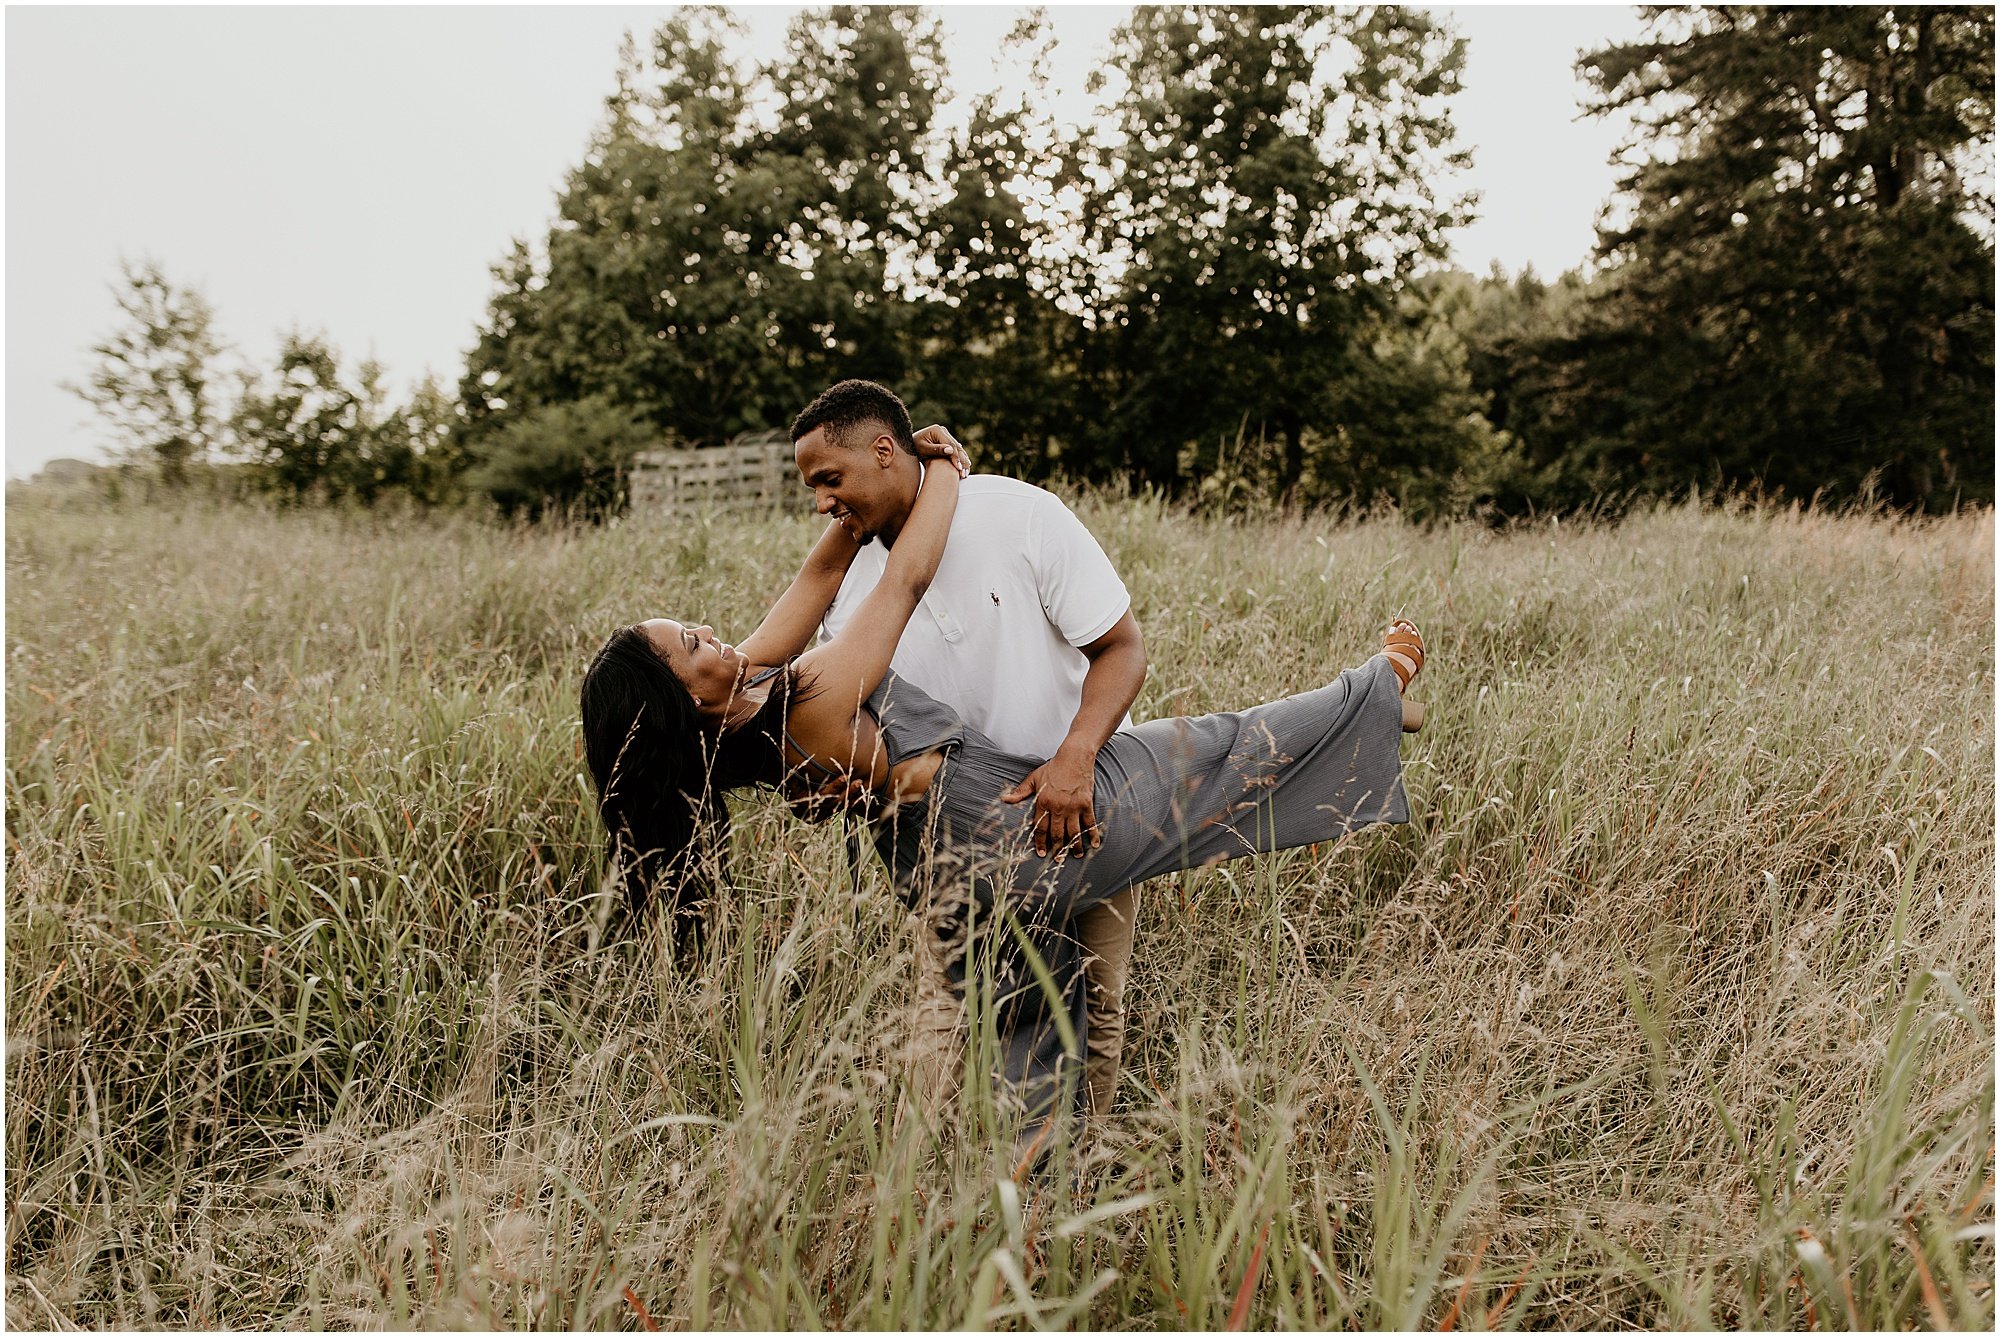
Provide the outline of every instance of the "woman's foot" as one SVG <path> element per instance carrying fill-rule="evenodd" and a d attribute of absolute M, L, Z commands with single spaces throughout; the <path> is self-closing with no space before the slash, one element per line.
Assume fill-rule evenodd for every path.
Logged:
<path fill-rule="evenodd" d="M 1398 678 L 1399 692 L 1406 693 L 1410 684 L 1422 670 L 1426 657 L 1424 641 L 1415 624 L 1405 619 L 1398 619 L 1384 637 L 1383 650 Z M 1409 701 L 1406 696 L 1403 702 L 1403 731 L 1414 733 L 1421 729 L 1425 716 L 1425 709 L 1420 703 Z"/>
<path fill-rule="evenodd" d="M 1383 649 L 1398 677 L 1399 691 L 1406 693 L 1411 682 L 1422 670 L 1425 660 L 1425 646 L 1421 634 L 1415 624 L 1406 619 L 1398 619 L 1383 637 Z"/>

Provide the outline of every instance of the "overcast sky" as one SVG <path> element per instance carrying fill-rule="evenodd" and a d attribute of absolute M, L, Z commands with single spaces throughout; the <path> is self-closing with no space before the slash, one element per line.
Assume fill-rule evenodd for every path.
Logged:
<path fill-rule="evenodd" d="M 173 282 L 198 287 L 216 309 L 220 333 L 253 363 L 271 364 L 281 332 L 294 327 L 329 336 L 348 366 L 373 355 L 399 392 L 429 371 L 454 384 L 492 287 L 488 271 L 515 238 L 544 236 L 559 186 L 600 120 L 624 32 L 650 33 L 667 7 L 612 8 L 8 8 L 6 13 L 6 474 L 25 477 L 56 456 L 102 458 L 107 441 L 88 407 L 58 386 L 87 374 L 90 346 L 118 321 L 109 288 L 121 257 L 158 259 Z M 1456 262 L 1479 273 L 1493 263 L 1555 274 L 1584 260 L 1612 177 L 1606 161 L 1625 127 L 1578 117 L 1577 50 L 1638 31 L 1629 7 L 1439 7 L 1470 42 L 1464 92 L 1454 105 L 1461 140 L 1475 155 L 1460 185 L 1481 193 L 1480 219 L 1455 235 Z M 1084 85 L 1127 6 L 1055 6 L 1050 13 L 1060 42 L 1049 70 L 1055 113 L 1071 121 L 1091 116 Z M 996 82 L 993 53 L 1021 11 L 997 6 L 941 9 L 955 91 L 970 95 Z M 748 59 L 775 54 L 795 6 L 739 6 Z"/>

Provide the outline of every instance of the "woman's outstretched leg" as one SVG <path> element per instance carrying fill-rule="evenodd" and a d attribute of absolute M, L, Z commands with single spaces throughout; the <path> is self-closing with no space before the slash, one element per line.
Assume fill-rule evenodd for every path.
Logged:
<path fill-rule="evenodd" d="M 1135 882 L 1172 871 L 1334 839 L 1371 823 L 1407 821 L 1407 804 L 1401 783 L 1402 679 L 1386 652 L 1344 673 L 1324 687 L 1238 712 L 1157 720 L 1114 735 L 1100 754 L 1096 804 L 1105 844 L 1073 870 L 1020 866 L 1016 892 L 1032 898 L 1037 889 L 1022 879 L 1041 871 L 1046 893 L 1078 908 Z"/>
<path fill-rule="evenodd" d="M 1022 760 L 970 742 L 954 758 L 929 797 L 947 884 L 983 922 L 997 928 L 1012 918 L 1031 938 L 1059 996 L 1048 1000 L 1015 943 L 1007 942 L 988 967 L 996 998 L 1007 999 L 1005 1077 L 1037 1109 L 1062 1085 L 1065 1068 L 1083 1055 L 1067 1054 L 1054 1033 L 1052 1009 L 1068 1012 L 1086 1054 L 1091 1046 L 1081 981 L 1087 952 L 1075 938 L 1079 917 L 1141 881 L 1168 872 L 1341 837 L 1367 824 L 1408 820 L 1400 773 L 1403 674 L 1386 650 L 1320 688 L 1234 713 L 1157 720 L 1114 735 L 1099 753 L 1095 803 L 1104 844 L 1091 854 L 1065 860 L 1033 855 L 1028 806 L 1001 804 L 997 797 L 1023 774 Z M 1001 900 L 1009 913 L 994 917 Z"/>

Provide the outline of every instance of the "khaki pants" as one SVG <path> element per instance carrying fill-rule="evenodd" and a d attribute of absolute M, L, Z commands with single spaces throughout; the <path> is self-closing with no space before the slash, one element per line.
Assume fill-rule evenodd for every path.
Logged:
<path fill-rule="evenodd" d="M 1107 1114 L 1115 1096 L 1124 1034 L 1123 995 L 1132 950 L 1137 897 L 1135 885 L 1085 910 L 1074 922 L 1078 938 L 1088 955 L 1084 973 L 1087 992 L 1085 1091 L 1087 1110 L 1093 1115 Z M 909 1048 L 912 1094 L 925 1108 L 940 1109 L 955 1091 L 964 1045 L 962 1001 L 952 992 L 937 937 L 920 921 L 916 930 L 917 987 Z"/>

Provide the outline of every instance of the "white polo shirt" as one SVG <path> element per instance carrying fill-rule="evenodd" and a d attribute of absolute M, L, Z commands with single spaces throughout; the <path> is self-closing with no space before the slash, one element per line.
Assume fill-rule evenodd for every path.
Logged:
<path fill-rule="evenodd" d="M 952 708 L 1006 751 L 1046 760 L 1065 738 L 1079 706 L 1088 661 L 1078 648 L 1100 638 L 1128 611 L 1130 596 L 1096 540 L 1060 499 L 1040 488 L 1005 476 L 976 474 L 962 481 L 950 533 L 937 573 L 891 659 L 894 671 Z M 881 577 L 889 553 L 878 540 L 861 547 L 822 625 L 823 637 L 836 635 Z"/>

